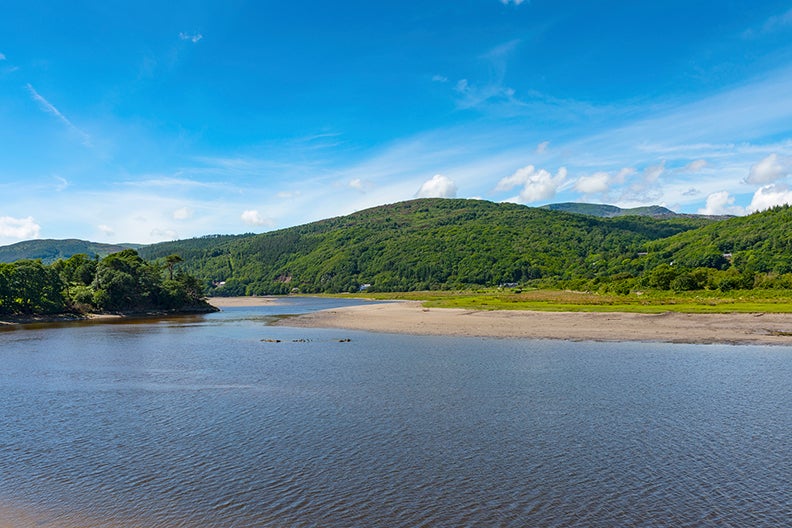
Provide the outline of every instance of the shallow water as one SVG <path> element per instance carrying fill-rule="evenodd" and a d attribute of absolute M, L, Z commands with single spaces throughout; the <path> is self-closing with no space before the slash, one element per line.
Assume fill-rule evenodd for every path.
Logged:
<path fill-rule="evenodd" d="M 273 316 L 327 307 L 343 301 L 298 299 L 263 307 L 230 309 L 205 316 L 116 324 L 69 324 L 0 332 L 0 525 L 68 527 L 87 526 L 216 527 L 283 526 L 788 526 L 792 517 L 792 349 L 784 347 L 711 346 L 444 338 L 266 326 Z"/>

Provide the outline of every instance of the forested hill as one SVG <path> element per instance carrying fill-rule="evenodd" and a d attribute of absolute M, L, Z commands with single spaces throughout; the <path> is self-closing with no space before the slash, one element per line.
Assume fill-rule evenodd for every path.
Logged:
<path fill-rule="evenodd" d="M 744 274 L 767 273 L 778 275 L 792 273 L 792 208 L 788 206 L 780 206 L 769 210 L 742 217 L 738 217 L 704 226 L 699 229 L 663 239 L 659 239 L 646 245 L 651 266 L 673 262 L 678 268 L 697 268 L 704 267 L 722 269 L 732 268 Z"/>
<path fill-rule="evenodd" d="M 209 284 L 213 295 L 267 294 L 297 291 L 307 293 L 353 291 L 363 288 L 382 291 L 403 291 L 538 281 L 590 280 L 622 273 L 640 273 L 638 261 L 646 243 L 705 226 L 713 221 L 702 218 L 656 218 L 633 216 L 613 218 L 600 218 L 505 203 L 457 199 L 420 199 L 368 209 L 354 214 L 254 236 L 228 237 L 210 237 L 158 244 L 140 249 L 141 256 L 152 259 L 178 253 L 184 260 L 185 269 Z"/>
<path fill-rule="evenodd" d="M 39 259 L 45 264 L 50 264 L 60 259 L 67 259 L 74 255 L 84 254 L 92 258 L 96 256 L 103 257 L 127 249 L 136 249 L 141 245 L 129 244 L 105 244 L 75 239 L 58 240 L 48 239 L 36 239 L 17 243 L 5 246 L 0 246 L 0 262 L 14 262 L 19 260 L 28 259 L 34 260 Z"/>

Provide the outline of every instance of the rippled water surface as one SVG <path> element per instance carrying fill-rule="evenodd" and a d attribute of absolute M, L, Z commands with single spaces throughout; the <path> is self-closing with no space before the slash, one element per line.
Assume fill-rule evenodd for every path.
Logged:
<path fill-rule="evenodd" d="M 284 527 L 307 526 L 415 527 L 420 526 L 790 526 L 792 522 L 792 349 L 783 347 L 697 346 L 423 337 L 266 326 L 274 314 L 307 311 L 340 301 L 300 299 L 260 308 L 240 308 L 200 317 L 116 324 L 64 325 L 0 332 L 0 526 Z"/>

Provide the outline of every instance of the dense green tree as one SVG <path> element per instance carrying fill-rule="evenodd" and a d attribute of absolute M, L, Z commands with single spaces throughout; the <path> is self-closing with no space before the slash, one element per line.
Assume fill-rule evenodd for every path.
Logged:
<path fill-rule="evenodd" d="M 43 265 L 40 260 L 23 260 L 14 263 L 12 272 L 8 275 L 11 298 L 11 312 L 16 312 L 24 314 L 46 314 L 62 312 L 67 308 L 62 294 L 64 285 L 58 273 L 50 267 Z"/>
<path fill-rule="evenodd" d="M 69 311 L 89 311 L 96 310 L 120 312 L 159 310 L 211 309 L 203 299 L 204 291 L 203 284 L 193 276 L 180 270 L 171 277 L 169 269 L 165 278 L 163 267 L 156 263 L 144 261 L 135 250 L 127 249 L 98 260 L 79 254 L 46 266 L 39 260 L 23 260 L 8 264 L 0 262 L 0 313 L 30 315 L 63 313 Z"/>
<path fill-rule="evenodd" d="M 14 312 L 14 297 L 15 297 L 12 285 L 13 276 L 15 269 L 15 265 L 13 264 L 0 263 L 0 314 L 9 314 Z"/>
<path fill-rule="evenodd" d="M 169 280 L 173 281 L 174 277 L 174 271 L 177 265 L 183 262 L 183 258 L 176 254 L 172 254 L 165 257 L 165 265 L 169 273 Z"/>
<path fill-rule="evenodd" d="M 85 254 L 76 254 L 64 260 L 59 260 L 52 264 L 52 267 L 60 274 L 62 279 L 70 286 L 86 286 L 90 285 L 94 278 L 98 263 L 98 258 L 91 258 Z"/>

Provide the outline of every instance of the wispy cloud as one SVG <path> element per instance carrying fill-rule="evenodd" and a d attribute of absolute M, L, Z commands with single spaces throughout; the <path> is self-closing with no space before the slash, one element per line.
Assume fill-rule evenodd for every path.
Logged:
<path fill-rule="evenodd" d="M 183 207 L 174 211 L 172 217 L 176 220 L 186 220 L 192 217 L 194 211 L 188 207 Z"/>
<path fill-rule="evenodd" d="M 90 136 L 85 132 L 76 126 L 50 102 L 36 91 L 34 87 L 28 82 L 26 86 L 34 101 L 36 101 L 44 111 L 53 115 L 59 119 L 63 123 L 74 133 L 80 137 L 83 145 L 90 147 L 92 146 Z"/>
<path fill-rule="evenodd" d="M 525 0 L 500 0 L 501 3 L 505 5 L 513 5 L 518 6 L 524 3 L 529 3 L 529 1 Z"/>
<path fill-rule="evenodd" d="M 214 182 L 206 182 L 193 179 L 163 176 L 148 177 L 144 176 L 139 179 L 125 181 L 121 184 L 128 187 L 149 188 L 182 188 L 219 189 L 228 190 L 234 187 L 228 183 L 220 181 Z"/>
<path fill-rule="evenodd" d="M 521 39 L 514 39 L 498 45 L 482 54 L 479 58 L 486 65 L 489 72 L 489 78 L 484 81 L 472 81 L 467 78 L 459 79 L 454 86 L 454 91 L 458 94 L 457 105 L 460 109 L 467 109 L 479 107 L 485 103 L 518 103 L 515 99 L 515 90 L 508 86 L 504 85 L 504 80 L 507 69 L 509 57 L 521 43 Z"/>
<path fill-rule="evenodd" d="M 461 109 L 471 109 L 479 107 L 485 103 L 503 103 L 516 102 L 514 98 L 515 92 L 513 89 L 503 86 L 498 82 L 492 82 L 480 85 L 471 84 L 468 80 L 463 78 L 458 81 L 455 86 L 456 93 L 460 96 L 457 100 L 457 106 Z"/>
<path fill-rule="evenodd" d="M 54 178 L 58 183 L 56 186 L 56 190 L 57 192 L 61 192 L 65 190 L 70 186 L 69 181 L 62 177 L 55 174 Z"/>
<path fill-rule="evenodd" d="M 682 170 L 682 172 L 695 173 L 699 172 L 704 169 L 707 165 L 707 161 L 703 159 L 697 159 L 687 164 Z"/>
<path fill-rule="evenodd" d="M 203 35 L 199 33 L 191 33 L 179 32 L 179 38 L 184 41 L 189 41 L 193 43 L 199 42 L 203 37 Z"/>
<path fill-rule="evenodd" d="M 5 61 L 6 59 L 6 55 L 1 52 L 0 53 L 0 61 Z"/>
<path fill-rule="evenodd" d="M 757 37 L 758 36 L 771 33 L 788 28 L 792 28 L 792 9 L 790 9 L 781 14 L 770 16 L 759 28 L 750 28 L 743 33 L 743 37 L 748 39 Z"/>

